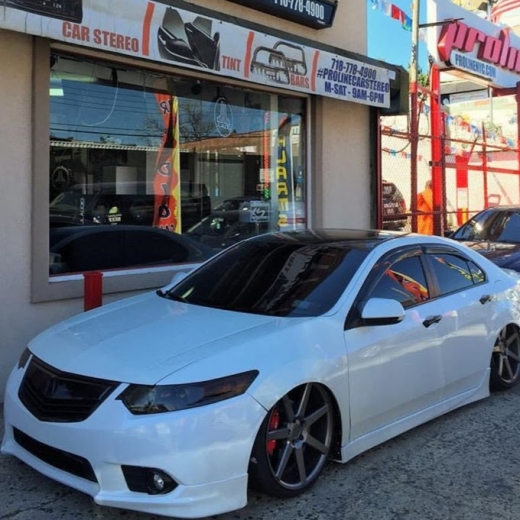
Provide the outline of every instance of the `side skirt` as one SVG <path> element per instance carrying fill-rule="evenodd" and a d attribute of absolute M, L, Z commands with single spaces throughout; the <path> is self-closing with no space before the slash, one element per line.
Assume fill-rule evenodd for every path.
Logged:
<path fill-rule="evenodd" d="M 399 435 L 411 429 L 434 419 L 458 408 L 479 400 L 486 398 L 490 395 L 489 385 L 490 369 L 488 368 L 484 377 L 478 387 L 453 397 L 449 398 L 421 411 L 373 431 L 346 444 L 341 447 L 341 458 L 338 462 L 345 463 L 360 454 Z"/>

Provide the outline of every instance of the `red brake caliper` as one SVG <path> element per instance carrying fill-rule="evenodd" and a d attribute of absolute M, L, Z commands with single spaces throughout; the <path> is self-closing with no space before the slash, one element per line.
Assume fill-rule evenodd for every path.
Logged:
<path fill-rule="evenodd" d="M 275 430 L 278 428 L 280 421 L 280 415 L 278 410 L 274 410 L 270 418 L 268 426 L 268 432 Z M 273 455 L 276 445 L 277 440 L 269 440 L 267 443 L 267 452 L 269 456 Z"/>

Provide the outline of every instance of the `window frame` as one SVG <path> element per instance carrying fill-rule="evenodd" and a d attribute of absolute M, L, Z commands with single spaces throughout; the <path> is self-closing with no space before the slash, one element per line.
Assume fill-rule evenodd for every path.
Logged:
<path fill-rule="evenodd" d="M 49 66 L 52 51 L 79 59 L 93 60 L 155 72 L 194 78 L 202 78 L 215 82 L 215 77 L 209 74 L 193 73 L 186 70 L 149 61 L 145 63 L 133 59 L 75 48 L 41 38 L 33 38 L 32 86 L 32 97 L 31 101 L 32 117 L 31 144 L 32 160 L 31 166 L 32 172 L 31 201 L 27 203 L 31 216 L 31 284 L 30 299 L 32 303 L 80 298 L 84 296 L 84 273 L 49 277 L 49 166 L 50 156 L 49 137 L 50 115 L 49 90 Z M 187 272 L 201 263 L 187 263 L 159 267 L 127 268 L 103 273 L 103 294 L 120 293 L 149 290 L 167 285 L 177 272 Z M 312 107 L 310 95 L 291 91 L 291 96 L 305 99 L 306 109 L 305 134 L 303 138 L 306 144 L 305 152 L 306 176 L 305 186 L 306 228 L 312 227 L 313 210 L 312 185 L 312 159 L 309 148 L 311 131 Z M 287 91 L 281 89 L 269 88 L 229 79 L 228 83 L 239 88 L 250 88 L 274 95 L 287 95 Z"/>
<path fill-rule="evenodd" d="M 412 247 L 404 248 L 392 251 L 381 257 L 380 262 L 381 264 L 376 272 L 371 274 L 372 279 L 364 294 L 361 301 L 365 301 L 369 299 L 372 292 L 389 268 L 397 262 L 406 258 L 417 256 L 422 266 L 429 295 L 428 299 L 422 302 L 411 305 L 405 308 L 405 310 L 416 306 L 431 300 L 431 285 L 432 281 L 429 276 L 428 268 L 424 261 L 422 248 L 413 245 Z M 365 288 L 365 283 L 360 291 L 360 295 Z M 383 265 L 390 261 L 390 266 Z"/>
<path fill-rule="evenodd" d="M 370 272 L 359 291 L 346 317 L 344 329 L 346 330 L 359 327 L 363 325 L 361 318 L 361 310 L 362 306 L 369 298 L 374 288 L 380 280 L 388 268 L 396 263 L 397 261 L 407 257 L 418 256 L 423 269 L 429 293 L 429 298 L 422 302 L 406 307 L 405 311 L 415 307 L 429 302 L 433 299 L 431 294 L 432 284 L 431 273 L 424 260 L 424 253 L 421 245 L 414 245 L 412 246 L 400 247 L 392 250 L 382 255 L 378 260 L 376 264 L 380 264 L 375 271 Z M 385 264 L 390 261 L 390 266 Z"/>
<path fill-rule="evenodd" d="M 51 55 L 51 44 L 49 40 L 35 38 L 33 47 L 32 146 L 32 171 L 33 175 L 31 203 L 31 220 L 32 224 L 31 241 L 31 303 L 79 298 L 84 296 L 84 274 L 78 274 L 49 277 L 49 208 L 49 166 L 50 157 L 49 136 L 50 114 L 49 91 L 49 66 Z M 165 267 L 130 269 L 124 269 L 112 272 L 105 272 L 103 276 L 103 294 L 145 290 L 163 286 L 169 283 L 175 273 L 188 271 L 199 264 L 178 264 Z M 61 49 L 59 50 L 82 59 L 82 54 Z M 107 61 L 119 62 L 113 58 L 107 57 Z M 101 55 L 98 60 L 104 61 Z"/>
<path fill-rule="evenodd" d="M 424 272 L 429 294 L 428 299 L 405 308 L 405 312 L 420 305 L 434 301 L 469 289 L 473 287 L 477 287 L 489 282 L 489 278 L 486 270 L 473 259 L 455 247 L 436 244 L 422 244 L 397 248 L 386 253 L 379 258 L 376 265 L 380 264 L 376 271 L 370 273 L 367 277 L 357 295 L 346 317 L 344 328 L 346 330 L 359 327 L 363 325 L 361 318 L 361 310 L 363 303 L 367 301 L 375 286 L 389 267 L 384 264 L 390 260 L 390 266 L 394 264 L 401 258 L 409 256 L 419 256 Z M 434 253 L 455 255 L 463 259 L 476 265 L 484 275 L 484 280 L 478 283 L 474 283 L 470 286 L 447 293 L 441 294 L 436 274 L 432 265 L 432 261 L 429 255 Z"/>
<path fill-rule="evenodd" d="M 435 294 L 431 296 L 432 299 L 436 299 L 452 295 L 489 282 L 487 272 L 475 261 L 456 248 L 452 248 L 448 246 L 434 245 L 425 245 L 423 248 L 424 258 L 433 281 L 432 290 Z M 459 257 L 466 262 L 470 262 L 476 265 L 484 275 L 484 280 L 476 284 L 472 275 L 472 285 L 446 293 L 441 293 L 436 273 L 432 261 L 431 256 L 429 256 L 435 254 L 448 254 Z"/>

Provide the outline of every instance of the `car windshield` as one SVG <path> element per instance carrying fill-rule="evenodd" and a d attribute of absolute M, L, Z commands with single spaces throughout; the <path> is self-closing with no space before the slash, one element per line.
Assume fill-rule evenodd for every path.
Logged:
<path fill-rule="evenodd" d="M 484 241 L 514 243 L 520 243 L 520 210 L 502 210 L 498 211 L 490 209 L 478 214 L 456 231 L 451 237 L 456 240 Z"/>
<path fill-rule="evenodd" d="M 300 317 L 318 316 L 329 310 L 337 301 L 367 255 L 369 251 L 352 243 L 307 243 L 264 239 L 240 242 L 208 262 L 166 293 L 165 297 L 203 306 L 242 312 L 275 316 Z"/>

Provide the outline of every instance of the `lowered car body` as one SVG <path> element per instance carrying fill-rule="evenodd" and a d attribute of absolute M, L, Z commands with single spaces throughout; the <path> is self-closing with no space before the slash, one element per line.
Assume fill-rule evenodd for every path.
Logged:
<path fill-rule="evenodd" d="M 162 290 L 116 302 L 57 324 L 33 339 L 10 375 L 6 390 L 3 453 L 14 455 L 47 476 L 93 496 L 97 504 L 177 517 L 203 517 L 245 507 L 248 486 L 278 497 L 290 497 L 305 491 L 316 481 L 329 458 L 344 463 L 360 453 L 434 417 L 490 395 L 490 384 L 504 390 L 517 384 L 520 371 L 520 316 L 518 279 L 469 249 L 444 238 L 376 231 L 307 230 L 299 232 L 266 234 L 234 245 Z"/>

